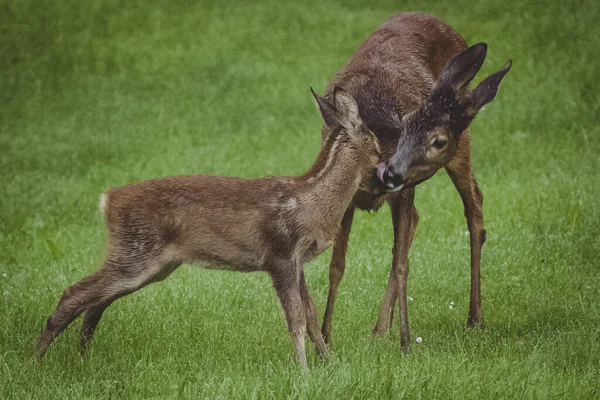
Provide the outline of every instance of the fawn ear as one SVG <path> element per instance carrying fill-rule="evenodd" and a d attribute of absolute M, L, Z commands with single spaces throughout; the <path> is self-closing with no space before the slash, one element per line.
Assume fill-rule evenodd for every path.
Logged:
<path fill-rule="evenodd" d="M 319 110 L 324 121 L 326 126 L 331 129 L 335 128 L 335 127 L 339 126 L 339 122 L 335 113 L 333 105 L 329 103 L 329 101 L 323 97 L 317 94 L 311 87 L 310 89 L 317 103 Z"/>
<path fill-rule="evenodd" d="M 480 69 L 485 59 L 487 50 L 487 44 L 483 43 L 477 43 L 450 59 L 447 63 L 440 79 L 440 84 L 445 85 L 449 85 L 456 90 L 462 89 L 464 87 L 472 80 Z"/>
<path fill-rule="evenodd" d="M 349 129 L 357 127 L 361 125 L 362 121 L 359 114 L 358 106 L 354 98 L 345 90 L 339 87 L 335 87 L 333 93 L 335 111 L 338 121 L 344 128 Z"/>
<path fill-rule="evenodd" d="M 498 91 L 501 82 L 512 66 L 512 62 L 510 59 L 500 70 L 483 80 L 469 96 L 472 102 L 472 106 L 469 110 L 470 113 L 476 113 L 486 104 L 492 101 L 495 97 Z"/>

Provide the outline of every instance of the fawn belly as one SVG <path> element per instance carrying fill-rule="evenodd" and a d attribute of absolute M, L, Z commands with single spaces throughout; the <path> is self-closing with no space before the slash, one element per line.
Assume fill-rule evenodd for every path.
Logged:
<path fill-rule="evenodd" d="M 201 265 L 206 268 L 213 269 L 220 269 L 249 272 L 262 270 L 264 256 L 261 236 L 257 228 L 258 220 L 256 212 L 246 211 L 244 212 L 235 212 L 216 214 L 209 216 L 198 217 L 193 226 L 188 226 L 183 235 L 176 240 L 176 245 L 184 255 L 183 262 Z"/>

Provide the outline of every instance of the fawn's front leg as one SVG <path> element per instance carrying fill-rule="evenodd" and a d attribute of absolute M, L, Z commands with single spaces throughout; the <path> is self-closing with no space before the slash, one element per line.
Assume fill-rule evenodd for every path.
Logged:
<path fill-rule="evenodd" d="M 319 328 L 318 313 L 315 305 L 308 291 L 304 275 L 304 272 L 301 272 L 299 281 L 300 291 L 306 314 L 306 320 L 308 334 L 312 342 L 315 344 L 318 355 L 323 359 L 328 358 L 328 347 L 324 340 L 321 332 Z"/>
<path fill-rule="evenodd" d="M 484 225 L 482 209 L 483 201 L 483 195 L 478 185 L 473 173 L 470 153 L 470 139 L 469 132 L 465 131 L 459 144 L 459 148 L 455 157 L 446 167 L 446 169 L 462 199 L 470 237 L 471 263 L 471 274 L 470 305 L 467 325 L 471 327 L 483 323 L 483 318 L 481 300 L 480 277 L 480 270 L 482 247 L 486 240 L 486 232 Z"/>
<path fill-rule="evenodd" d="M 329 293 L 321 331 L 326 344 L 330 344 L 331 340 L 332 322 L 336 298 L 339 284 L 345 272 L 345 260 L 349 237 L 352 225 L 354 213 L 354 208 L 349 208 L 344 215 L 339 232 L 336 236 L 332 252 L 332 257 L 329 268 Z"/>
<path fill-rule="evenodd" d="M 273 284 L 282 306 L 288 325 L 288 329 L 293 340 L 297 359 L 303 369 L 308 369 L 305 348 L 305 338 L 307 331 L 307 324 L 306 313 L 300 290 L 300 272 L 294 263 L 282 263 L 271 275 L 273 280 Z"/>
<path fill-rule="evenodd" d="M 398 297 L 400 313 L 400 331 L 401 347 L 404 351 L 410 348 L 410 336 L 408 318 L 407 293 L 408 263 L 408 253 L 418 221 L 418 215 L 414 206 L 414 189 L 409 189 L 392 196 L 388 201 L 391 207 L 394 230 L 394 240 L 392 268 L 376 325 L 374 331 L 375 336 L 386 333 L 389 329 L 393 315 L 395 301 Z"/>

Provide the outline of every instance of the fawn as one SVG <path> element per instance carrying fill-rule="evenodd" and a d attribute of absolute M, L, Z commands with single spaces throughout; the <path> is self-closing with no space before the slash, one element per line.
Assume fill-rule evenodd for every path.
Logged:
<path fill-rule="evenodd" d="M 482 322 L 480 291 L 480 270 L 481 250 L 486 237 L 482 211 L 483 196 L 476 181 L 471 163 L 469 125 L 480 109 L 494 99 L 501 81 L 511 67 L 511 62 L 479 84 L 473 92 L 469 88 L 469 84 L 481 67 L 486 55 L 487 45 L 480 43 L 468 48 L 464 39 L 446 23 L 433 15 L 425 13 L 400 13 L 389 18 L 367 37 L 351 58 L 330 82 L 324 98 L 331 98 L 335 86 L 343 86 L 356 100 L 365 124 L 377 137 L 381 146 L 383 163 L 378 166 L 377 178 L 363 184 L 364 189 L 358 192 L 343 218 L 342 226 L 334 243 L 329 275 L 330 285 L 322 332 L 326 343 L 330 343 L 334 308 L 338 287 L 345 270 L 345 256 L 355 208 L 376 211 L 385 201 L 390 205 L 394 230 L 394 239 L 392 269 L 374 333 L 380 335 L 388 331 L 391 324 L 396 298 L 399 304 L 401 349 L 408 350 L 410 345 L 407 304 L 408 253 L 419 218 L 414 203 L 415 186 L 431 177 L 442 167 L 446 169 L 463 201 L 470 236 L 471 258 L 471 286 L 468 325 L 472 326 Z M 324 144 L 330 134 L 338 128 L 336 119 L 324 117 L 322 136 Z"/>
<path fill-rule="evenodd" d="M 159 178 L 110 189 L 101 196 L 100 209 L 104 213 L 109 239 L 107 256 L 100 270 L 65 289 L 54 313 L 49 317 L 37 343 L 38 354 L 42 357 L 53 340 L 79 315 L 84 314 L 80 336 L 80 349 L 83 354 L 105 309 L 118 298 L 134 292 L 150 283 L 164 280 L 183 263 L 201 263 L 208 268 L 238 271 L 264 271 L 269 273 L 283 309 L 299 363 L 306 369 L 305 338 L 306 332 L 316 346 L 318 354 L 323 358 L 327 357 L 328 349 L 320 332 L 317 311 L 307 289 L 302 265 L 330 247 L 340 227 L 342 218 L 361 182 L 373 177 L 380 158 L 380 148 L 376 138 L 361 120 L 355 100 L 342 88 L 335 89 L 330 103 L 313 93 L 321 110 L 326 109 L 328 118 L 335 118 L 338 127 L 328 137 L 315 163 L 309 171 L 299 177 L 281 177 L 271 176 L 255 179 L 200 175 Z"/>

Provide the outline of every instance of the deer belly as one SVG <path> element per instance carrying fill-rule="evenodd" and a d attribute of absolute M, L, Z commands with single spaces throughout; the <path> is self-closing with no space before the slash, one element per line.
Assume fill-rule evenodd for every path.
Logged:
<path fill-rule="evenodd" d="M 326 250 L 333 245 L 333 238 L 316 238 L 304 249 L 300 258 L 303 263 L 307 262 L 313 259 L 322 253 Z"/>
<path fill-rule="evenodd" d="M 188 235 L 177 244 L 185 251 L 186 256 L 184 262 L 198 264 L 211 269 L 224 269 L 238 271 L 256 271 L 261 269 L 263 254 L 261 254 L 260 237 L 257 233 L 254 220 L 245 215 L 236 220 L 230 219 L 211 220 L 207 218 L 193 230 L 188 230 Z"/>

